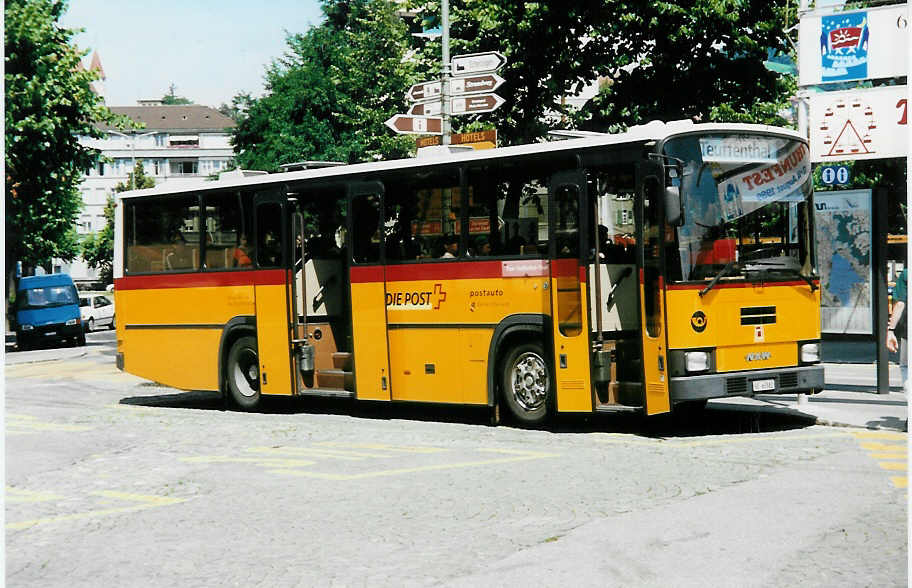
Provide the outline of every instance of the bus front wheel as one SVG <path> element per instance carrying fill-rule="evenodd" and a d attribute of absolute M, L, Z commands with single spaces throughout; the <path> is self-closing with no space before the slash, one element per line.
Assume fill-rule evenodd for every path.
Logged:
<path fill-rule="evenodd" d="M 520 424 L 533 425 L 541 423 L 548 418 L 551 404 L 552 386 L 551 369 L 541 346 L 537 343 L 526 343 L 514 347 L 506 356 L 503 366 L 503 398 L 511 414 Z"/>
<path fill-rule="evenodd" d="M 226 370 L 228 387 L 233 403 L 242 410 L 250 410 L 256 407 L 260 400 L 259 377 L 259 367 L 256 338 L 251 336 L 244 336 L 234 342 L 229 351 Z"/>

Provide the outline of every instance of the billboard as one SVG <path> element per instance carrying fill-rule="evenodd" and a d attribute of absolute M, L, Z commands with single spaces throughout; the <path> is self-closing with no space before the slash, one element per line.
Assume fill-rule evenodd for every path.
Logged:
<path fill-rule="evenodd" d="M 811 94 L 809 104 L 811 161 L 815 163 L 834 161 L 904 157 L 908 154 L 907 108 L 908 104 L 908 86 L 883 86 L 881 87 Z"/>
<path fill-rule="evenodd" d="M 822 333 L 857 334 L 873 334 L 872 259 L 871 255 L 872 237 L 872 190 L 851 190 L 851 191 L 815 192 L 814 196 L 818 267 L 821 287 L 821 329 Z"/>
<path fill-rule="evenodd" d="M 804 86 L 860 80 L 906 76 L 908 71 L 908 52 L 904 50 L 908 42 L 908 21 L 909 15 L 907 3 L 856 11 L 822 15 L 809 13 L 801 17 L 799 33 L 799 85 Z"/>

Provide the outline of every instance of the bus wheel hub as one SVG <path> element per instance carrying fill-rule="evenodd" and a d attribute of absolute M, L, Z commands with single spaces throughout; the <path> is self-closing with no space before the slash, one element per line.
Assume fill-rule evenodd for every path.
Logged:
<path fill-rule="evenodd" d="M 525 353 L 514 363 L 512 394 L 520 406 L 526 410 L 534 410 L 543 404 L 547 395 L 547 378 L 545 364 L 541 357 L 533 353 Z"/>

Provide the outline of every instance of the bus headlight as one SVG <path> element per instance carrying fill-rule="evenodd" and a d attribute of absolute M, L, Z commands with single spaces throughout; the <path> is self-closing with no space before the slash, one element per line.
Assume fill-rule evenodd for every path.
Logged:
<path fill-rule="evenodd" d="M 803 343 L 800 347 L 800 357 L 802 363 L 820 363 L 819 343 Z"/>
<path fill-rule="evenodd" d="M 705 351 L 690 351 L 684 353 L 685 365 L 686 372 L 699 372 L 709 370 L 709 353 Z"/>
<path fill-rule="evenodd" d="M 34 329 L 33 325 L 28 324 L 23 324 L 20 328 L 24 331 L 30 331 Z"/>

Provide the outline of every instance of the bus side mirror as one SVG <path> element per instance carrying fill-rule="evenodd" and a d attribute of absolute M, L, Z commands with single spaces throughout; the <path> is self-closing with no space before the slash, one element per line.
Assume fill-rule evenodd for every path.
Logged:
<path fill-rule="evenodd" d="M 672 226 L 681 226 L 683 223 L 683 214 L 682 201 L 680 193 L 680 188 L 677 186 L 669 186 L 665 188 L 665 211 L 667 223 Z"/>

